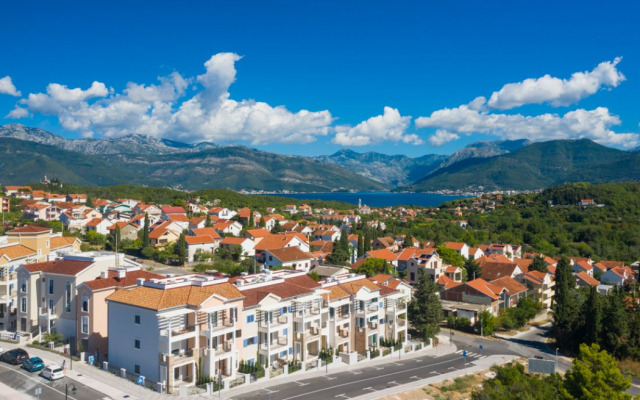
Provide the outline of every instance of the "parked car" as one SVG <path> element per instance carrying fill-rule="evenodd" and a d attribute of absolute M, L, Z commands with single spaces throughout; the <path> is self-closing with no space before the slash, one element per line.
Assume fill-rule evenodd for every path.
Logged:
<path fill-rule="evenodd" d="M 43 377 L 50 380 L 55 380 L 60 379 L 64 377 L 64 373 L 63 369 L 60 365 L 56 365 L 55 364 L 47 366 L 42 370 L 41 374 L 42 376 Z"/>
<path fill-rule="evenodd" d="M 0 354 L 4 353 L 5 349 L 4 351 L 4 348 L 0 347 Z"/>
<path fill-rule="evenodd" d="M 0 355 L 0 360 L 1 360 L 10 364 L 17 365 L 30 358 L 29 357 L 28 353 L 23 349 L 18 348 L 13 350 L 7 351 Z"/>
<path fill-rule="evenodd" d="M 45 368 L 44 362 L 43 362 L 41 358 L 37 357 L 33 357 L 28 359 L 23 362 L 23 368 L 30 372 L 34 372 L 39 371 Z"/>

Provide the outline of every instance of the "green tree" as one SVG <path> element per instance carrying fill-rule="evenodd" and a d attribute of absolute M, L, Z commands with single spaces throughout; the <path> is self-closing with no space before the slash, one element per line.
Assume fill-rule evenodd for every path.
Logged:
<path fill-rule="evenodd" d="M 87 196 L 87 199 L 85 203 L 85 206 L 92 208 L 94 208 L 94 205 L 91 197 L 89 196 Z"/>
<path fill-rule="evenodd" d="M 85 235 L 85 237 L 86 241 L 93 245 L 104 245 L 106 241 L 106 237 L 103 235 L 93 230 L 89 230 Z"/>
<path fill-rule="evenodd" d="M 183 265 L 185 264 L 187 256 L 186 239 L 185 234 L 181 233 L 177 244 L 175 248 L 175 251 L 178 258 L 180 264 Z"/>
<path fill-rule="evenodd" d="M 361 234 L 358 235 L 357 250 L 357 255 L 358 257 L 362 257 L 364 254 L 364 245 L 363 238 Z"/>
<path fill-rule="evenodd" d="M 261 228 L 265 228 L 266 224 L 264 216 L 262 216 L 260 217 L 259 226 Z"/>
<path fill-rule="evenodd" d="M 557 264 L 556 273 L 555 298 L 553 310 L 554 315 L 553 330 L 554 336 L 561 347 L 566 347 L 570 345 L 575 331 L 579 314 L 575 298 L 575 282 L 571 266 L 567 258 L 563 257 Z"/>
<path fill-rule="evenodd" d="M 283 232 L 283 229 L 279 221 L 279 220 L 276 219 L 273 228 L 271 229 L 271 233 L 278 233 Z"/>
<path fill-rule="evenodd" d="M 152 259 L 155 255 L 156 254 L 156 250 L 152 247 L 143 247 L 141 251 L 142 256 L 148 259 Z"/>
<path fill-rule="evenodd" d="M 438 254 L 446 264 L 448 264 L 456 266 L 460 266 L 464 265 L 465 258 L 454 250 L 447 247 L 443 245 L 439 245 L 437 249 Z"/>
<path fill-rule="evenodd" d="M 249 217 L 247 225 L 249 229 L 253 228 L 255 224 L 254 221 L 254 214 L 253 210 L 249 210 Z"/>
<path fill-rule="evenodd" d="M 332 251 L 327 257 L 327 261 L 333 264 L 338 265 L 347 265 L 349 260 L 349 254 L 348 249 L 345 251 L 343 243 L 338 239 L 333 242 L 333 246 Z"/>
<path fill-rule="evenodd" d="M 440 329 L 439 325 L 443 320 L 443 314 L 442 305 L 439 296 L 439 286 L 420 268 L 418 282 L 415 286 L 415 294 L 408 307 L 408 316 L 411 322 L 423 339 L 427 340 L 436 336 Z"/>
<path fill-rule="evenodd" d="M 603 328 L 602 324 L 603 318 L 603 299 L 594 286 L 590 288 L 589 296 L 583 306 L 583 311 L 581 314 L 585 316 L 584 333 L 584 339 L 586 344 L 601 344 L 601 333 Z"/>
<path fill-rule="evenodd" d="M 149 237 L 150 223 L 149 218 L 147 213 L 145 213 L 142 238 L 142 247 L 144 248 L 149 247 Z"/>
<path fill-rule="evenodd" d="M 623 357 L 626 353 L 626 344 L 629 334 L 628 318 L 623 299 L 625 294 L 618 290 L 614 290 L 608 297 L 608 302 L 603 323 L 604 330 L 603 334 L 602 343 L 607 351 L 617 357 Z"/>
<path fill-rule="evenodd" d="M 511 363 L 504 366 L 494 366 L 491 368 L 496 375 L 494 379 L 491 379 L 484 382 L 482 388 L 473 392 L 472 397 L 473 400 L 540 400 L 557 399 L 561 397 L 563 383 L 561 375 L 555 374 L 542 378 L 534 375 L 526 374 L 522 364 L 515 363 Z"/>
<path fill-rule="evenodd" d="M 209 214 L 207 214 L 205 221 L 205 227 L 212 227 L 213 225 L 213 223 L 212 222 Z"/>
<path fill-rule="evenodd" d="M 481 278 L 482 271 L 480 267 L 473 257 L 465 260 L 463 265 L 463 269 L 466 270 L 467 279 L 470 280 Z"/>
<path fill-rule="evenodd" d="M 477 322 L 473 325 L 476 332 L 485 336 L 490 336 L 494 333 L 496 320 L 493 314 L 489 310 L 485 310 L 479 313 Z"/>
<path fill-rule="evenodd" d="M 547 273 L 547 266 L 544 257 L 540 255 L 541 256 L 537 256 L 533 257 L 533 261 L 531 264 L 530 269 L 533 270 Z"/>
<path fill-rule="evenodd" d="M 565 383 L 566 397 L 570 399 L 598 400 L 602 399 L 615 400 L 632 399 L 631 395 L 624 392 L 631 387 L 631 378 L 624 377 L 617 366 L 616 360 L 604 350 L 600 350 L 600 346 L 593 344 L 590 346 L 581 343 L 578 357 L 574 359 L 572 367 L 565 375 Z"/>
<path fill-rule="evenodd" d="M 371 277 L 381 273 L 389 274 L 393 275 L 394 268 L 383 259 L 370 257 L 365 260 L 358 268 L 358 272 L 363 273 L 368 277 Z"/>
<path fill-rule="evenodd" d="M 365 233 L 364 238 L 363 251 L 363 255 L 367 252 L 371 250 L 371 240 L 372 242 L 371 236 L 367 233 Z"/>

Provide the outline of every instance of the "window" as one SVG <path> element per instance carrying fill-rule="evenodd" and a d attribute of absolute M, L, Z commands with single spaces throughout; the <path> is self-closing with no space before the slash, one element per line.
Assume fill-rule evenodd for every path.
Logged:
<path fill-rule="evenodd" d="M 22 293 L 26 293 L 27 291 L 27 286 L 26 282 L 22 282 L 24 283 L 21 283 L 21 287 L 20 290 Z"/>
<path fill-rule="evenodd" d="M 412 272 L 410 274 L 410 281 L 415 281 L 415 274 L 416 273 Z"/>
<path fill-rule="evenodd" d="M 50 295 L 54 294 L 54 283 L 53 279 L 49 279 L 49 283 L 48 292 Z"/>
<path fill-rule="evenodd" d="M 66 281 L 65 286 L 65 311 L 70 313 L 71 309 L 71 283 L 70 281 Z"/>
<path fill-rule="evenodd" d="M 256 337 L 252 337 L 244 340 L 243 343 L 243 347 L 247 347 L 250 345 L 256 344 L 258 339 L 257 336 Z"/>
<path fill-rule="evenodd" d="M 21 312 L 26 313 L 27 309 L 27 299 L 26 297 L 22 297 L 21 300 Z"/>
<path fill-rule="evenodd" d="M 292 355 L 293 351 L 293 348 L 291 347 L 289 347 L 289 355 Z"/>
<path fill-rule="evenodd" d="M 50 299 L 49 302 L 49 307 L 48 307 L 50 311 L 51 309 L 52 313 L 54 309 L 54 303 L 53 299 Z"/>
<path fill-rule="evenodd" d="M 136 349 L 140 349 L 141 347 L 141 343 L 139 339 L 135 339 L 134 342 L 134 346 Z"/>
<path fill-rule="evenodd" d="M 253 314 L 247 316 L 247 323 L 253 323 L 255 319 L 255 315 Z"/>
<path fill-rule="evenodd" d="M 284 336 L 287 336 L 288 330 L 287 328 L 284 328 L 283 333 Z"/>
<path fill-rule="evenodd" d="M 89 332 L 89 318 L 86 316 L 82 316 L 81 319 L 81 332 L 84 334 L 88 334 Z"/>
<path fill-rule="evenodd" d="M 87 295 L 83 295 L 82 298 L 82 311 L 84 312 L 88 312 L 89 310 L 89 303 L 88 305 L 89 300 Z"/>
<path fill-rule="evenodd" d="M 134 323 L 139 325 L 141 323 L 141 319 L 140 315 L 135 315 L 134 318 Z"/>
<path fill-rule="evenodd" d="M 140 365 L 136 364 L 134 364 L 134 373 L 136 374 L 140 374 L 141 372 Z"/>
<path fill-rule="evenodd" d="M 286 314 L 288 309 L 286 308 L 288 307 L 282 307 L 281 310 L 281 314 Z"/>

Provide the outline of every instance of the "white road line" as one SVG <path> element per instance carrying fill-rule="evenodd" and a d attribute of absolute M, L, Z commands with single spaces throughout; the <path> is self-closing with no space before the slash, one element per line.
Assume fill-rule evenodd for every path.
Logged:
<path fill-rule="evenodd" d="M 351 373 L 355 375 L 363 374 L 361 373 L 363 372 L 354 371 L 348 371 Z"/>
<path fill-rule="evenodd" d="M 405 364 L 401 363 L 392 363 L 395 365 L 399 366 L 403 366 Z"/>
<path fill-rule="evenodd" d="M 335 397 L 335 398 L 339 397 L 343 397 L 347 399 L 351 398 L 349 397 L 345 394 L 340 394 L 333 397 Z"/>
<path fill-rule="evenodd" d="M 371 387 L 365 387 L 367 388 L 363 388 L 363 390 L 370 390 L 376 392 L 374 391 L 378 391 L 377 390 Z"/>
<path fill-rule="evenodd" d="M 280 391 L 277 389 L 275 390 L 263 388 L 261 389 L 264 390 L 268 393 L 271 394 L 269 393 L 274 393 Z"/>
<path fill-rule="evenodd" d="M 328 376 L 324 375 L 326 376 L 322 376 L 328 380 L 333 380 L 337 379 L 336 377 L 332 377 Z"/>
<path fill-rule="evenodd" d="M 304 383 L 296 381 L 293 381 L 293 382 L 298 384 L 300 386 L 305 386 L 310 384 L 308 383 Z"/>
<path fill-rule="evenodd" d="M 373 367 L 374 369 L 378 370 L 382 370 L 385 368 L 383 367 Z"/>
<path fill-rule="evenodd" d="M 435 375 L 440 374 L 436 371 L 431 371 L 430 374 L 437 374 Z"/>
<path fill-rule="evenodd" d="M 463 351 L 464 350 L 459 350 L 454 353 L 458 354 L 461 354 Z"/>
<path fill-rule="evenodd" d="M 401 374 L 405 374 L 412 371 L 416 370 L 423 369 L 423 367 L 420 366 L 412 368 L 380 375 L 374 377 L 366 378 L 360 380 L 343 383 L 331 386 L 330 388 L 325 388 L 303 393 L 285 398 L 280 400 L 288 400 L 307 396 L 327 390 L 354 384 L 357 383 L 380 379 L 389 376 Z M 443 364 L 454 362 L 456 360 L 448 360 L 428 365 L 431 367 Z"/>
<path fill-rule="evenodd" d="M 453 366 L 448 368 L 449 370 L 454 369 L 456 368 Z"/>
<path fill-rule="evenodd" d="M 419 379 L 419 377 L 414 375 L 415 376 L 410 377 L 410 379 Z"/>
<path fill-rule="evenodd" d="M 392 381 L 387 383 L 390 385 L 392 384 L 397 385 L 401 385 L 399 384 L 395 381 Z"/>
<path fill-rule="evenodd" d="M 425 360 L 421 359 L 417 359 L 414 361 L 418 362 L 422 362 Z"/>

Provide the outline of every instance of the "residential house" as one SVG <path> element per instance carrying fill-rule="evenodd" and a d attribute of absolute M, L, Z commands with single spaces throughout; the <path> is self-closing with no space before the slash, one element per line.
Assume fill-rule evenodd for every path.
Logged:
<path fill-rule="evenodd" d="M 108 330 L 109 362 L 111 366 L 124 369 L 133 376 L 144 376 L 147 381 L 161 384 L 168 390 L 174 391 L 177 385 L 194 386 L 198 375 L 231 378 L 235 377 L 241 351 L 243 334 L 242 303 L 245 296 L 225 278 L 202 275 L 182 275 L 170 278 L 146 280 L 139 277 L 137 287 L 127 290 L 118 290 L 107 297 L 109 320 Z"/>
<path fill-rule="evenodd" d="M 130 289 L 137 286 L 137 279 L 161 279 L 165 276 L 142 270 L 139 266 L 133 266 L 126 268 L 111 269 L 101 273 L 100 277 L 93 280 L 86 281 L 78 285 L 77 290 L 76 314 L 77 328 L 76 336 L 79 340 L 83 350 L 90 355 L 98 355 L 96 361 L 103 359 L 108 353 L 108 310 L 106 298 L 117 290 Z"/>
<path fill-rule="evenodd" d="M 219 246 L 220 238 L 215 238 L 209 235 L 196 236 L 187 235 L 185 238 L 187 250 L 187 261 L 192 263 L 195 259 L 196 255 L 200 253 L 204 253 L 213 254 Z"/>
<path fill-rule="evenodd" d="M 108 229 L 109 234 L 115 234 L 116 227 L 119 227 L 120 231 L 120 236 L 121 240 L 125 239 L 134 241 L 138 239 L 138 232 L 142 229 L 135 225 L 125 221 L 119 221 L 111 225 Z"/>
<path fill-rule="evenodd" d="M 600 281 L 599 281 L 590 275 L 583 271 L 579 271 L 579 272 L 575 274 L 576 286 L 579 287 L 596 287 L 600 285 Z"/>
<path fill-rule="evenodd" d="M 288 268 L 308 272 L 311 267 L 311 254 L 302 250 L 296 246 L 291 247 L 286 247 L 284 248 L 265 250 L 265 259 L 264 266 L 269 269 L 276 268 Z"/>
<path fill-rule="evenodd" d="M 460 242 L 445 242 L 445 247 L 446 247 L 453 250 L 457 253 L 464 257 L 466 259 L 470 258 L 469 257 L 469 252 L 470 248 L 469 247 L 466 243 Z"/>
<path fill-rule="evenodd" d="M 418 253 L 407 263 L 407 276 L 410 283 L 413 284 L 417 283 L 420 277 L 419 270 L 421 270 L 428 275 L 435 283 L 444 273 L 444 265 L 442 260 L 438 255 L 435 249 L 423 249 L 423 251 L 418 254 Z"/>
<path fill-rule="evenodd" d="M 394 252 L 398 250 L 398 245 L 394 238 L 388 237 L 380 237 L 382 238 L 378 238 L 373 241 L 371 247 L 373 250 L 386 249 L 391 251 Z"/>
<path fill-rule="evenodd" d="M 448 311 L 452 311 L 456 313 L 458 317 L 468 318 L 473 324 L 478 320 L 479 313 L 486 310 L 497 316 L 499 309 L 503 292 L 507 292 L 505 288 L 491 283 L 481 278 L 468 281 L 464 283 L 453 286 L 440 292 L 440 297 L 445 307 L 445 302 L 466 303 L 477 306 L 465 307 L 459 304 L 458 305 L 446 304 Z"/>
<path fill-rule="evenodd" d="M 93 231 L 105 236 L 109 234 L 109 228 L 112 224 L 112 222 L 106 219 L 100 218 L 95 218 L 86 223 L 86 232 Z"/>
<path fill-rule="evenodd" d="M 65 201 L 70 202 L 72 202 L 76 204 L 84 204 L 87 202 L 87 198 L 88 198 L 86 194 L 67 194 L 65 200 Z"/>
<path fill-rule="evenodd" d="M 5 213 L 10 211 L 10 198 L 8 197 L 4 197 L 0 196 L 0 213 Z"/>
<path fill-rule="evenodd" d="M 243 228 L 243 227 L 240 223 L 236 221 L 226 220 L 220 220 L 213 224 L 213 228 L 220 234 L 224 234 L 228 235 L 239 236 Z"/>
<path fill-rule="evenodd" d="M 544 308 L 551 309 L 554 292 L 555 283 L 550 274 L 537 271 L 531 271 L 519 275 L 516 279 L 521 283 L 528 287 L 527 297 L 531 297 L 542 304 Z"/>
<path fill-rule="evenodd" d="M 489 281 L 492 285 L 503 288 L 500 294 L 501 307 L 506 308 L 516 307 L 520 299 L 526 297 L 528 288 L 509 276 L 503 276 L 503 277 Z"/>
<path fill-rule="evenodd" d="M 251 239 L 247 238 L 226 237 L 221 240 L 220 245 L 221 248 L 225 248 L 229 251 L 233 251 L 236 246 L 240 246 L 241 255 L 242 254 L 250 257 L 255 255 L 255 243 Z"/>

